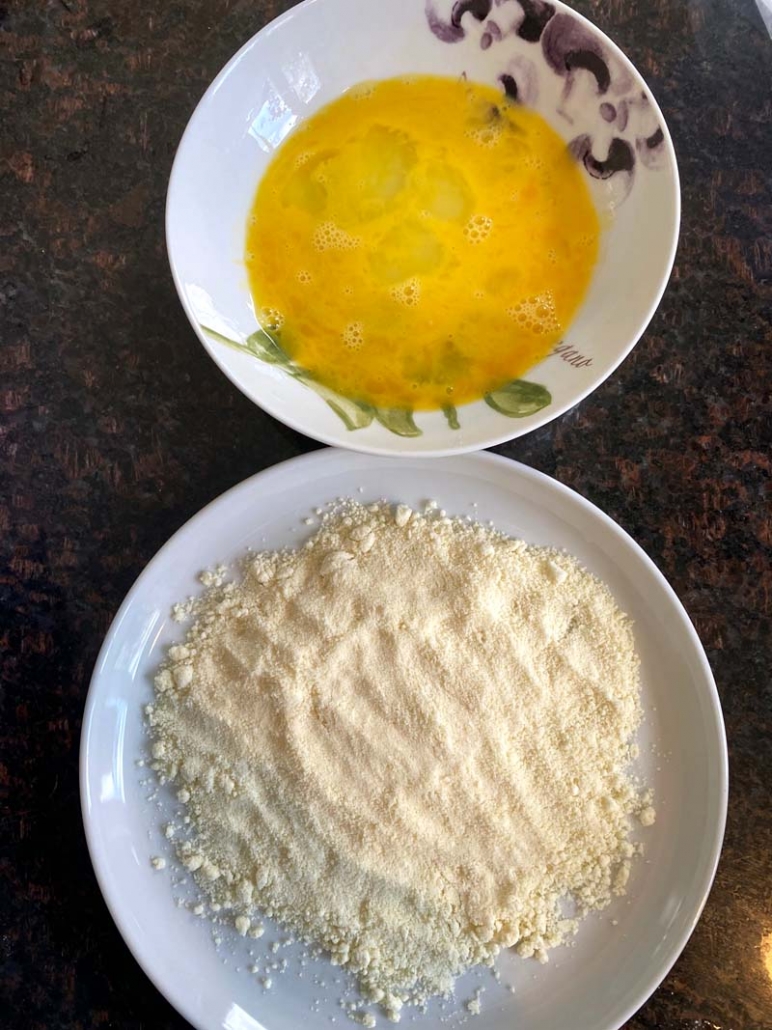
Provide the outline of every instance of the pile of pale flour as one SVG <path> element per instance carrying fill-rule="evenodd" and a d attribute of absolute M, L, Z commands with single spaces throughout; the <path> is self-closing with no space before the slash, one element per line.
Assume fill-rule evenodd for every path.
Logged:
<path fill-rule="evenodd" d="M 454 977 L 474 963 L 491 963 L 499 949 L 514 946 L 521 955 L 540 957 L 576 930 L 578 918 L 624 891 L 636 846 L 630 842 L 631 816 L 652 823 L 651 798 L 627 774 L 641 712 L 632 630 L 606 588 L 568 556 L 504 537 L 477 524 L 426 513 L 344 502 L 325 517 L 316 535 L 298 551 L 249 555 L 237 584 L 211 576 L 204 596 L 176 613 L 193 619 L 185 644 L 170 647 L 167 663 L 155 679 L 157 699 L 147 708 L 155 772 L 175 784 L 194 826 L 193 839 L 178 846 L 181 860 L 216 904 L 231 908 L 242 933 L 258 912 L 275 917 L 358 975 L 364 995 L 395 1021 L 403 1004 L 450 991 Z"/>

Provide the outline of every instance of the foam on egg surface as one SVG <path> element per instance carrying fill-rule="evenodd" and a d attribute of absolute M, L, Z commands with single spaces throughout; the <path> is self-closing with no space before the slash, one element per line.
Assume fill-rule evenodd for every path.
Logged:
<path fill-rule="evenodd" d="M 302 123 L 278 149 L 259 185 L 248 222 L 246 251 L 250 285 L 261 321 L 291 357 L 324 384 L 344 395 L 379 406 L 420 410 L 467 403 L 521 375 L 545 356 L 562 336 L 586 293 L 598 252 L 600 224 L 581 170 L 558 135 L 539 114 L 509 102 L 491 87 L 432 75 L 371 82 L 349 91 Z"/>

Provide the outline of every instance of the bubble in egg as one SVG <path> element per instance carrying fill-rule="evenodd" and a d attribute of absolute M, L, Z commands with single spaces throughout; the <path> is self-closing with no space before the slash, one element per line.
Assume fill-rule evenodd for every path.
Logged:
<path fill-rule="evenodd" d="M 581 170 L 561 138 L 539 114 L 509 101 L 494 88 L 440 76 L 416 76 L 360 84 L 310 117 L 278 149 L 259 184 L 247 224 L 246 257 L 250 286 L 261 323 L 299 365 L 328 387 L 354 399 L 382 407 L 428 410 L 472 401 L 522 375 L 551 351 L 574 317 L 587 290 L 598 253 L 600 224 Z"/>

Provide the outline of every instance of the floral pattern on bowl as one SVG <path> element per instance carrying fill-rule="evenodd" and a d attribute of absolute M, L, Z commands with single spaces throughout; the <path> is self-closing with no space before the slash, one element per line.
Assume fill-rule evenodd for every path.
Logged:
<path fill-rule="evenodd" d="M 491 446 L 537 428 L 577 403 L 609 376 L 635 344 L 657 307 L 672 266 L 678 232 L 680 201 L 675 156 L 664 119 L 642 78 L 613 42 L 558 0 L 352 0 L 318 0 L 297 5 L 250 40 L 222 71 L 198 105 L 181 142 L 172 172 L 167 203 L 167 241 L 175 284 L 188 317 L 209 354 L 235 385 L 266 411 L 297 430 L 326 443 L 381 454 L 451 454 Z M 521 379 L 473 403 L 443 411 L 378 410 L 332 393 L 267 342 L 256 317 L 244 265 L 245 224 L 257 183 L 275 150 L 299 122 L 362 80 L 417 73 L 460 76 L 499 87 L 510 100 L 533 107 L 557 130 L 583 168 L 603 225 L 601 252 L 588 294 L 561 342 Z"/>
<path fill-rule="evenodd" d="M 653 170 L 665 167 L 665 135 L 647 93 L 590 26 L 546 0 L 426 0 L 427 23 L 435 36 L 445 43 L 477 43 L 481 49 L 494 51 L 509 40 L 509 50 L 502 58 L 498 80 L 509 100 L 534 107 L 538 102 L 540 77 L 537 62 L 563 80 L 558 115 L 574 128 L 567 146 L 592 178 L 604 181 L 615 177 L 618 202 L 624 200 L 633 185 L 637 166 Z M 587 99 L 588 88 L 593 97 Z"/>
<path fill-rule="evenodd" d="M 261 327 L 242 342 L 231 339 L 202 324 L 200 329 L 213 340 L 280 368 L 295 380 L 317 393 L 340 419 L 349 432 L 366 428 L 375 420 L 391 433 L 401 437 L 417 437 L 422 435 L 422 430 L 415 422 L 412 409 L 378 407 L 346 397 L 324 385 L 294 361 L 282 348 L 278 340 Z M 549 391 L 541 385 L 516 378 L 484 396 L 484 400 L 494 411 L 511 418 L 521 418 L 535 413 L 551 403 Z M 461 429 L 456 406 L 448 405 L 441 409 L 451 431 Z"/>

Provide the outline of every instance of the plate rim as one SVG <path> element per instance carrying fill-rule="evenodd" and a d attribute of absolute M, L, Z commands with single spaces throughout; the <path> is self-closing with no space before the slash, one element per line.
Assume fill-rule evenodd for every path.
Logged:
<path fill-rule="evenodd" d="M 513 474 L 551 489 L 575 503 L 586 513 L 599 520 L 602 526 L 631 550 L 653 576 L 673 604 L 699 665 L 714 720 L 718 763 L 717 818 L 711 821 L 710 858 L 703 875 L 698 894 L 699 900 L 681 931 L 675 938 L 655 975 L 605 1030 L 620 1030 L 657 990 L 682 953 L 700 919 L 712 887 L 721 855 L 727 819 L 729 780 L 726 730 L 720 698 L 708 659 L 698 634 L 683 604 L 663 573 L 631 535 L 602 510 L 575 490 L 552 477 L 519 461 L 486 451 L 471 454 L 459 454 L 451 456 L 508 469 Z M 197 1030 L 213 1030 L 213 1024 L 201 1022 L 183 995 L 178 996 L 156 975 L 129 921 L 119 912 L 117 902 L 109 887 L 96 837 L 96 821 L 89 804 L 89 769 L 91 730 L 100 699 L 97 695 L 102 665 L 122 622 L 150 570 L 171 546 L 175 540 L 213 508 L 227 503 L 230 496 L 286 469 L 334 462 L 344 456 L 357 462 L 359 456 L 344 448 L 325 448 L 301 454 L 265 468 L 234 485 L 210 501 L 184 522 L 148 561 L 127 592 L 108 629 L 94 664 L 84 708 L 79 745 L 79 801 L 90 861 L 101 895 L 120 935 L 135 961 L 161 995 Z M 368 454 L 369 459 L 393 466 L 431 460 L 425 455 L 403 455 L 397 459 Z M 313 480 L 309 473 L 304 480 Z"/>
<path fill-rule="evenodd" d="M 197 124 L 204 116 L 204 110 L 224 79 L 264 34 L 268 35 L 308 8 L 322 4 L 325 0 L 299 0 L 301 1 L 264 25 L 241 46 L 221 68 L 199 99 L 187 122 L 175 151 L 166 194 L 164 222 L 167 257 L 179 301 L 198 340 L 220 371 L 249 401 L 291 429 L 328 446 L 367 454 L 391 456 L 449 457 L 497 446 L 533 432 L 575 407 L 613 375 L 643 337 L 660 305 L 671 278 L 679 243 L 682 212 L 681 186 L 677 155 L 668 124 L 650 85 L 638 68 L 615 41 L 593 22 L 562 0 L 552 0 L 558 10 L 569 13 L 600 36 L 614 54 L 644 85 L 663 132 L 666 146 L 672 155 L 673 175 L 674 222 L 667 261 L 663 267 L 656 295 L 641 323 L 640 329 L 628 345 L 620 351 L 606 372 L 598 377 L 573 399 L 553 409 L 550 404 L 527 426 L 519 426 L 518 420 L 512 420 L 508 431 L 492 435 L 476 443 L 412 451 L 401 450 L 398 443 L 362 444 L 350 430 L 348 437 L 321 430 L 311 430 L 292 414 L 292 409 L 286 411 L 270 399 L 257 401 L 221 358 L 220 353 L 202 330 L 184 290 L 184 286 L 172 252 L 171 233 L 172 208 L 178 182 L 181 178 L 185 146 L 193 137 Z M 364 0 L 346 0 L 358 4 Z"/>

